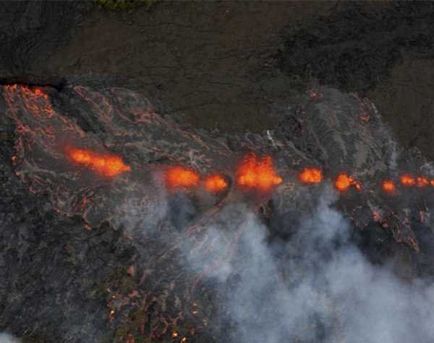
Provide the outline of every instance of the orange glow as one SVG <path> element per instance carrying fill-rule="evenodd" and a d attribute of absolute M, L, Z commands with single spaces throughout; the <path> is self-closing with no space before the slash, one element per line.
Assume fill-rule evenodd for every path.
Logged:
<path fill-rule="evenodd" d="M 429 180 L 427 178 L 423 177 L 417 177 L 416 180 L 416 184 L 418 187 L 422 187 L 429 186 L 430 184 Z"/>
<path fill-rule="evenodd" d="M 384 192 L 389 193 L 394 193 L 396 191 L 396 187 L 394 182 L 391 180 L 384 180 L 381 185 Z"/>
<path fill-rule="evenodd" d="M 166 183 L 167 187 L 171 189 L 178 188 L 190 188 L 197 187 L 199 183 L 199 175 L 194 170 L 180 166 L 175 166 L 169 168 L 166 172 L 165 179 L 166 177 Z"/>
<path fill-rule="evenodd" d="M 359 191 L 361 190 L 361 186 L 360 182 L 356 180 L 352 177 L 345 173 L 340 173 L 336 179 L 335 183 L 335 187 L 338 191 L 343 192 L 347 191 L 350 187 L 354 187 L 355 189 Z"/>
<path fill-rule="evenodd" d="M 304 168 L 299 174 L 299 179 L 302 183 L 307 184 L 317 184 L 321 182 L 323 178 L 322 172 L 320 169 L 316 168 Z"/>
<path fill-rule="evenodd" d="M 273 164 L 272 158 L 269 156 L 264 156 L 262 159 L 253 154 L 249 154 L 244 159 L 239 166 L 236 173 L 236 181 L 239 186 L 247 188 L 256 189 L 263 191 L 269 191 L 273 187 L 282 183 L 282 178 L 276 174 Z"/>
<path fill-rule="evenodd" d="M 109 154 L 102 154 L 90 151 L 91 150 L 76 148 L 69 148 L 66 152 L 69 158 L 75 163 L 86 167 L 96 172 L 101 175 L 108 177 L 114 177 L 124 172 L 132 170 L 131 168 L 123 162 L 120 156 Z"/>
<path fill-rule="evenodd" d="M 430 182 L 431 186 L 433 186 L 434 188 L 434 180 L 433 178 Z"/>
<path fill-rule="evenodd" d="M 407 174 L 400 176 L 400 180 L 401 184 L 407 187 L 414 186 L 416 182 L 416 181 L 411 175 Z"/>
<path fill-rule="evenodd" d="M 228 184 L 224 177 L 220 175 L 216 174 L 207 177 L 204 182 L 205 189 L 209 192 L 213 193 L 217 193 L 222 191 L 226 189 L 228 186 Z"/>

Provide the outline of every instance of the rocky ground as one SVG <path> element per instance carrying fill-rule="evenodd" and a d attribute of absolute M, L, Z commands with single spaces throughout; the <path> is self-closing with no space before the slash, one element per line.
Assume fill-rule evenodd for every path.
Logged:
<path fill-rule="evenodd" d="M 273 127 L 275 115 L 289 100 L 305 90 L 312 79 L 347 90 L 359 92 L 372 98 L 405 147 L 417 146 L 428 156 L 433 157 L 431 134 L 433 105 L 429 95 L 433 81 L 432 66 L 433 51 L 432 32 L 433 4 L 429 2 L 408 3 L 370 2 L 359 3 L 325 2 L 310 2 L 309 6 L 302 2 L 214 2 L 196 3 L 158 2 L 145 6 L 124 10 L 113 10 L 86 2 L 77 2 L 65 4 L 46 2 L 31 4 L 27 2 L 2 2 L 2 57 L 0 68 L 3 77 L 31 74 L 38 76 L 69 77 L 102 75 L 116 77 L 119 82 L 133 84 L 145 94 L 161 113 L 182 116 L 183 121 L 197 127 L 216 128 L 224 130 L 258 130 Z"/>

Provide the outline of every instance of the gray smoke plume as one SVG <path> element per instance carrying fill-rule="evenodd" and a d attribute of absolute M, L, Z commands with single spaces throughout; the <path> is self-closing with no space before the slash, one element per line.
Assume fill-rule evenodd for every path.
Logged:
<path fill-rule="evenodd" d="M 237 252 L 219 268 L 215 268 L 209 276 L 221 282 L 221 295 L 224 300 L 220 315 L 232 323 L 232 342 L 259 342 L 263 343 L 292 342 L 346 342 L 381 343 L 434 342 L 434 286 L 422 280 L 403 281 L 396 276 L 385 266 L 373 266 L 350 240 L 351 227 L 339 212 L 332 207 L 337 197 L 331 189 L 326 189 L 315 212 L 304 220 L 289 242 L 274 243 L 269 240 L 267 227 L 260 222 L 256 215 L 241 206 L 224 209 L 216 224 L 208 225 L 210 239 L 216 247 L 226 246 L 230 232 L 242 231 L 237 243 Z M 206 258 L 193 249 L 189 254 L 189 260 L 196 270 Z M 219 254 L 228 256 L 225 250 Z"/>

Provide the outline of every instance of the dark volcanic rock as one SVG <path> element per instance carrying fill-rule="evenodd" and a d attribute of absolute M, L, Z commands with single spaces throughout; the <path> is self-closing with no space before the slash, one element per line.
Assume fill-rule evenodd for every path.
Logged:
<path fill-rule="evenodd" d="M 71 29 L 79 22 L 85 9 L 89 7 L 89 3 L 78 1 L 57 2 L 53 1 L 4 1 L 0 3 L 1 22 L 0 25 L 0 43 L 2 47 L 2 53 L 0 59 L 0 69 L 2 77 L 9 76 L 22 76 L 30 71 L 30 66 L 39 61 L 44 61 L 55 49 L 65 44 L 70 36 Z"/>
<path fill-rule="evenodd" d="M 319 79 L 322 83 L 334 85 L 348 91 L 365 91 L 374 87 L 378 81 L 383 80 L 388 76 L 392 67 L 401 60 L 403 53 L 409 53 L 421 56 L 432 57 L 434 52 L 434 4 L 430 2 L 397 2 L 388 6 L 368 7 L 359 2 L 348 2 L 334 12 L 309 25 L 288 33 L 279 57 L 282 70 L 290 76 L 297 75 L 303 78 L 312 77 Z"/>

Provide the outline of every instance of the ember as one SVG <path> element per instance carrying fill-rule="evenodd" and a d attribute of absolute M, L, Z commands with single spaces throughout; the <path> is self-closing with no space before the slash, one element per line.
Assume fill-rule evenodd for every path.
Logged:
<path fill-rule="evenodd" d="M 381 185 L 384 192 L 389 193 L 394 193 L 396 191 L 396 187 L 394 182 L 391 180 L 384 180 Z"/>
<path fill-rule="evenodd" d="M 359 191 L 361 190 L 361 186 L 360 182 L 359 182 L 352 177 L 345 173 L 342 173 L 337 176 L 335 183 L 335 186 L 338 191 L 343 192 L 347 191 L 350 187 L 354 187 L 355 189 Z"/>
<path fill-rule="evenodd" d="M 108 177 L 114 177 L 127 171 L 131 171 L 131 168 L 123 162 L 122 158 L 116 155 L 110 154 L 103 154 L 94 152 L 86 149 L 74 148 L 67 148 L 66 152 L 69 158 L 75 163 L 86 167 L 92 170 L 101 175 Z"/>
<path fill-rule="evenodd" d="M 207 177 L 204 182 L 204 186 L 207 191 L 213 193 L 218 193 L 224 190 L 228 187 L 228 184 L 224 177 L 220 175 L 216 174 Z"/>
<path fill-rule="evenodd" d="M 169 189 L 184 188 L 191 188 L 199 186 L 199 175 L 194 170 L 187 168 L 179 166 L 174 166 L 176 167 L 171 167 L 167 169 L 165 177 L 166 185 Z"/>
<path fill-rule="evenodd" d="M 276 174 L 271 157 L 270 156 L 266 156 L 259 158 L 254 154 L 250 154 L 244 158 L 244 159 L 238 167 L 236 175 L 236 181 L 239 186 L 246 188 L 256 189 L 262 191 L 270 191 L 273 187 L 282 183 L 282 178 Z"/>
<path fill-rule="evenodd" d="M 320 169 L 316 168 L 304 168 L 299 174 L 299 179 L 302 183 L 307 184 L 317 184 L 321 182 L 323 178 L 322 172 Z"/>

